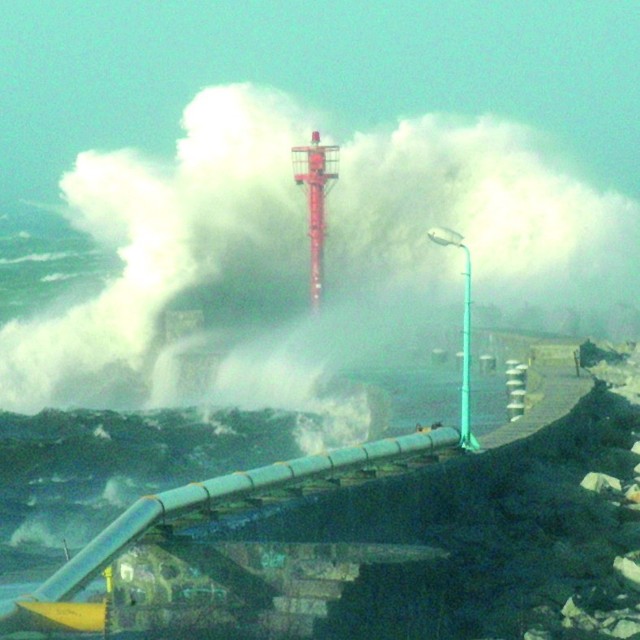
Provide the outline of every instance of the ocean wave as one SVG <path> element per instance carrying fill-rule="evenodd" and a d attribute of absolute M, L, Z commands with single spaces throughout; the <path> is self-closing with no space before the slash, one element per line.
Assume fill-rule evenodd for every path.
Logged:
<path fill-rule="evenodd" d="M 299 423 L 296 414 L 270 410 L 243 412 L 236 409 L 194 409 L 126 413 L 81 410 L 69 411 L 47 410 L 33 416 L 0 412 L 0 456 L 4 460 L 0 472 L 0 543 L 28 554 L 60 549 L 66 544 L 71 549 L 83 546 L 122 511 L 141 496 L 244 469 L 253 468 L 281 459 L 295 458 L 301 454 L 293 432 Z M 10 566 L 0 553 L 0 574 Z"/>
<path fill-rule="evenodd" d="M 54 510 L 47 512 L 41 512 L 29 517 L 14 531 L 9 540 L 9 545 L 13 547 L 35 546 L 39 547 L 64 549 L 65 545 L 71 548 L 78 548 L 84 545 L 100 528 L 100 524 L 90 522 L 84 510 L 77 510 L 73 512 L 69 505 L 65 505 L 64 509 Z"/>
<path fill-rule="evenodd" d="M 433 225 L 449 226 L 465 234 L 474 261 L 474 308 L 493 307 L 501 324 L 554 333 L 558 327 L 558 312 L 566 308 L 575 316 L 576 335 L 608 334 L 611 304 L 628 301 L 635 307 L 638 275 L 628 267 L 640 221 L 638 202 L 614 192 L 599 192 L 578 178 L 559 172 L 535 131 L 490 115 L 465 119 L 443 114 L 426 114 L 342 138 L 341 157 L 344 178 L 331 194 L 326 269 L 326 301 L 321 318 L 308 322 L 306 204 L 292 177 L 289 149 L 307 140 L 316 117 L 281 92 L 245 84 L 203 89 L 185 109 L 175 158 L 162 165 L 130 149 L 82 152 L 60 183 L 67 223 L 82 236 L 44 244 L 9 243 L 0 265 L 76 260 L 88 239 L 122 261 L 104 286 L 91 285 L 79 297 L 68 292 L 52 314 L 41 313 L 0 327 L 0 407 L 31 413 L 48 406 L 91 406 L 121 408 L 194 404 L 194 397 L 176 387 L 173 371 L 190 364 L 178 356 L 156 381 L 149 374 L 171 346 L 166 330 L 169 311 L 196 310 L 204 317 L 202 330 L 231 335 L 219 350 L 230 355 L 220 367 L 219 377 L 197 401 L 218 404 L 218 397 L 234 399 L 238 378 L 249 380 L 237 402 L 305 411 L 305 405 L 291 405 L 305 391 L 294 374 L 299 352 L 315 364 L 330 361 L 333 371 L 352 366 L 354 358 L 375 358 L 383 365 L 395 348 L 415 344 L 436 315 L 452 310 L 440 327 L 451 326 L 461 296 L 460 253 L 431 246 L 426 230 Z M 32 279 L 16 277 L 18 287 L 28 291 L 37 279 L 74 269 L 40 268 Z M 238 345 L 252 342 L 259 330 L 258 341 L 271 347 L 243 355 Z M 420 339 L 420 348 L 440 346 Z M 268 358 L 270 371 L 257 358 Z"/>
<path fill-rule="evenodd" d="M 111 436 L 108 431 L 103 428 L 105 427 L 101 424 L 94 429 L 93 434 L 95 437 L 110 440 L 112 439 Z"/>
<path fill-rule="evenodd" d="M 0 258 L 0 265 L 6 265 L 17 264 L 27 262 L 47 262 L 79 257 L 84 254 L 74 252 L 48 252 L 44 253 L 33 253 L 15 258 Z"/>
<path fill-rule="evenodd" d="M 72 274 L 56 272 L 51 274 L 46 275 L 40 278 L 40 282 L 54 282 L 67 280 L 78 276 L 78 274 Z"/>
<path fill-rule="evenodd" d="M 141 490 L 140 485 L 130 477 L 121 475 L 111 477 L 107 481 L 102 496 L 103 500 L 110 505 L 118 507 L 126 507 L 133 503 L 136 498 L 140 496 Z"/>

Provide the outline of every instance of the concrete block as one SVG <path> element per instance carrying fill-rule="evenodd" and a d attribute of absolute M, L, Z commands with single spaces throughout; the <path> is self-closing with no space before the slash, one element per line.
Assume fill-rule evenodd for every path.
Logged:
<path fill-rule="evenodd" d="M 612 476 L 603 473 L 593 472 L 589 472 L 584 478 L 580 484 L 585 489 L 599 493 L 606 491 L 614 491 L 621 492 L 622 488 L 620 480 Z"/>
<path fill-rule="evenodd" d="M 640 591 L 640 567 L 632 560 L 628 558 L 619 556 L 614 559 L 613 566 L 614 570 L 623 581 L 630 587 L 636 591 Z"/>

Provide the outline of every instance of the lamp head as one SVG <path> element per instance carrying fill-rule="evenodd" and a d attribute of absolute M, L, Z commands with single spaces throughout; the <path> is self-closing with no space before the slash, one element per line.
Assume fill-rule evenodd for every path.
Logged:
<path fill-rule="evenodd" d="M 435 227 L 428 230 L 427 235 L 435 243 L 446 246 L 449 245 L 462 246 L 463 236 L 455 231 L 445 227 Z"/>

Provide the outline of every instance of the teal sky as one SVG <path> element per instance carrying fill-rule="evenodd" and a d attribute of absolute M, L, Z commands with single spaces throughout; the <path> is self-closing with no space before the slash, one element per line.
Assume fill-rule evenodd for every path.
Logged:
<path fill-rule="evenodd" d="M 326 113 L 326 121 L 317 125 L 339 139 L 398 119 L 434 111 L 473 115 L 491 113 L 537 127 L 575 172 L 600 189 L 613 188 L 638 198 L 638 150 L 640 146 L 640 2 L 633 0 L 327 0 L 320 2 L 275 0 L 0 0 L 0 206 L 11 209 L 21 200 L 57 201 L 59 175 L 71 167 L 78 152 L 91 148 L 108 150 L 132 145 L 161 158 L 173 155 L 182 109 L 203 86 L 246 81 L 269 85 L 295 95 L 302 103 Z"/>

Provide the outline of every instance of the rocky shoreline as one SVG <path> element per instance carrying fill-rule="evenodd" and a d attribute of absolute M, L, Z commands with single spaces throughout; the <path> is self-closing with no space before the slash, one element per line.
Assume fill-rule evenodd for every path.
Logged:
<path fill-rule="evenodd" d="M 592 390 L 567 414 L 529 436 L 497 448 L 457 456 L 402 477 L 392 477 L 330 493 L 234 532 L 235 539 L 301 542 L 332 541 L 427 545 L 445 551 L 445 558 L 426 563 L 362 566 L 359 579 L 345 588 L 341 599 L 330 604 L 327 618 L 317 621 L 313 638 L 324 640 L 521 640 L 569 640 L 640 637 L 640 408 L 597 377 Z"/>
<path fill-rule="evenodd" d="M 605 382 L 597 382 L 594 388 L 569 414 L 529 437 L 497 449 L 453 459 L 420 473 L 413 481 L 389 482 L 381 495 L 368 495 L 364 488 L 347 495 L 351 523 L 356 517 L 361 525 L 349 532 L 353 537 L 433 545 L 447 550 L 449 559 L 423 567 L 407 566 L 403 570 L 372 566 L 363 568 L 360 579 L 345 593 L 316 634 L 315 638 L 431 638 L 457 640 L 542 640 L 596 638 L 640 638 L 640 408 L 613 392 Z M 383 523 L 375 519 L 372 503 L 378 499 L 394 506 Z M 334 501 L 329 537 L 348 525 L 336 514 Z M 302 509 L 301 520 L 315 521 L 310 511 Z"/>
<path fill-rule="evenodd" d="M 490 627 L 490 638 L 541 640 L 596 638 L 640 638 L 640 408 L 614 397 L 610 383 L 600 382 L 594 392 L 567 416 L 519 445 L 495 453 L 495 463 L 498 468 L 506 463 L 505 455 L 515 456 L 519 463 L 512 473 L 498 474 L 493 480 L 494 509 L 514 525 L 505 532 L 507 537 L 500 549 L 488 545 L 489 554 L 502 559 L 490 563 L 489 571 L 508 569 L 503 576 L 488 578 L 498 596 L 483 626 Z M 509 585 L 511 572 L 521 576 L 521 582 Z M 501 495 L 494 492 L 503 483 Z"/>

